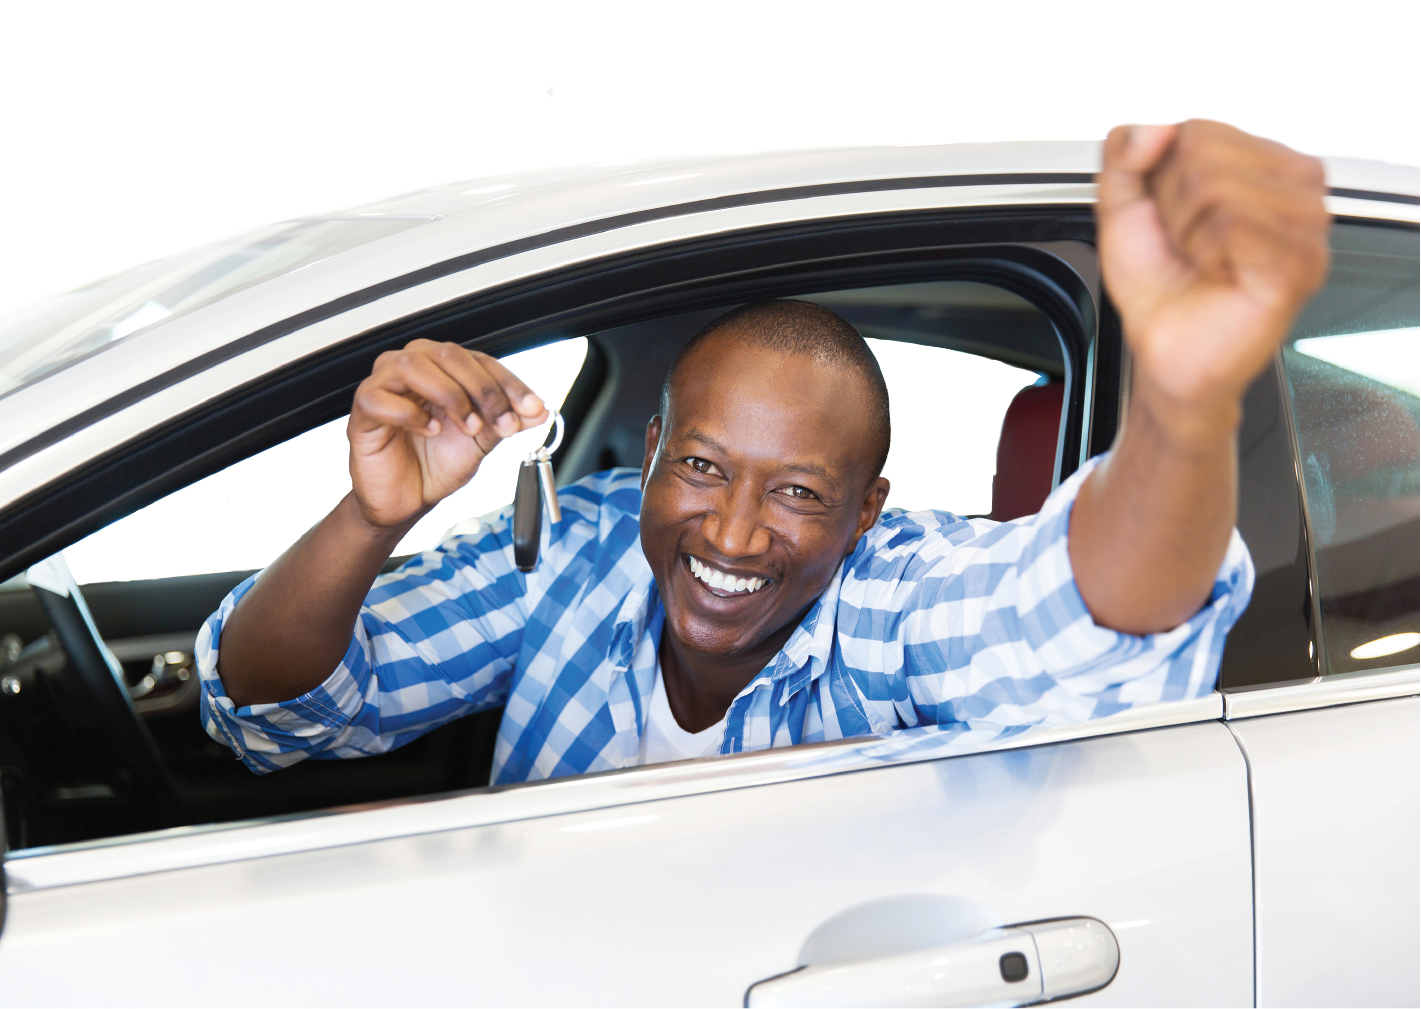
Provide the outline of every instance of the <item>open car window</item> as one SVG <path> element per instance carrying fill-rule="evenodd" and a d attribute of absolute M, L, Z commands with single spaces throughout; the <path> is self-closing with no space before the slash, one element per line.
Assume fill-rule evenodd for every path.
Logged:
<path fill-rule="evenodd" d="M 328 513 L 350 488 L 345 418 L 339 418 L 235 464 L 110 525 L 67 549 L 65 555 L 77 581 L 82 584 L 157 579 L 219 572 L 252 570 L 265 566 Z M 542 433 L 529 431 L 509 439 L 492 453 L 474 480 L 434 508 L 404 538 L 395 553 L 408 554 L 432 548 L 451 526 L 504 506 L 511 498 L 519 459 L 538 443 Z M 554 407 L 561 407 L 587 355 L 586 339 L 578 338 L 549 344 L 505 357 L 503 361 Z"/>
<path fill-rule="evenodd" d="M 996 286 L 967 281 L 937 281 L 805 296 L 847 318 L 866 338 L 877 357 L 890 393 L 892 442 L 884 473 L 893 486 L 886 506 L 913 510 L 931 508 L 1008 520 L 1035 512 L 1054 482 L 1065 371 L 1059 340 L 1044 314 L 1024 298 Z"/>

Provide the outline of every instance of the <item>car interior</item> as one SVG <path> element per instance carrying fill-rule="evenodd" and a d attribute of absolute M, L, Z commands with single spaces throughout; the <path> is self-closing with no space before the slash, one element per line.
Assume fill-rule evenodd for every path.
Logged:
<path fill-rule="evenodd" d="M 501 708 L 464 717 L 385 755 L 356 760 L 307 760 L 272 775 L 254 776 L 226 746 L 208 737 L 199 721 L 193 642 L 203 621 L 250 569 L 87 583 L 70 597 L 29 586 L 19 577 L 0 587 L 0 780 L 7 843 L 11 850 L 79 841 L 169 826 L 229 822 L 487 786 Z M 1059 324 L 1021 293 L 977 280 L 920 278 L 908 283 L 777 292 L 824 304 L 853 323 L 877 348 L 917 347 L 939 354 L 925 375 L 921 363 L 885 369 L 894 406 L 895 443 L 969 447 L 987 457 L 985 495 L 965 509 L 951 501 L 903 501 L 914 507 L 933 506 L 1005 520 L 1036 512 L 1060 473 L 1073 370 Z M 610 467 L 641 465 L 645 424 L 655 412 L 664 375 L 678 348 L 709 320 L 748 297 L 600 329 L 562 330 L 529 342 L 586 335 L 587 355 L 562 407 L 568 433 L 554 460 L 559 485 Z M 949 369 L 963 356 L 1012 368 L 992 408 L 967 414 L 952 430 L 934 430 L 933 369 Z M 126 693 L 118 691 L 97 641 L 101 638 L 121 666 Z M 930 478 L 945 466 L 931 459 L 904 463 Z M 919 419 L 906 424 L 897 411 L 900 394 L 906 411 L 916 400 Z M 132 730 L 116 733 L 113 724 L 128 719 Z"/>

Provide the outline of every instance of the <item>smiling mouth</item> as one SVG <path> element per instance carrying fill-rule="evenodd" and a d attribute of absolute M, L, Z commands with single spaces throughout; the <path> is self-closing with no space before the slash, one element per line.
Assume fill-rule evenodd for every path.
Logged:
<path fill-rule="evenodd" d="M 715 568 L 690 555 L 686 555 L 690 572 L 716 594 L 724 597 L 745 596 L 752 594 L 772 584 L 772 579 L 756 577 L 749 578 L 739 577 Z"/>

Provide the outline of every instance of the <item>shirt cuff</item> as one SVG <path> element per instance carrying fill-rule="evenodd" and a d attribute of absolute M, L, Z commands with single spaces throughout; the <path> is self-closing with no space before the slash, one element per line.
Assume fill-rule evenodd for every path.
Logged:
<path fill-rule="evenodd" d="M 1069 518 L 1081 486 L 1105 456 L 1089 460 L 1050 495 L 1037 516 L 1021 522 L 1032 526 L 1018 569 L 1017 604 L 1027 637 L 1046 670 L 1078 692 L 1095 696 L 1098 702 L 1092 718 L 1147 701 L 1177 700 L 1202 696 L 1214 688 L 1226 634 L 1249 603 L 1255 576 L 1250 555 L 1237 529 L 1233 530 L 1209 598 L 1195 614 L 1172 629 L 1147 635 L 1133 635 L 1096 624 L 1079 591 L 1068 552 Z"/>
<path fill-rule="evenodd" d="M 212 738 L 229 746 L 250 770 L 263 774 L 295 763 L 326 748 L 344 732 L 362 709 L 364 688 L 370 677 L 365 630 L 358 621 L 345 657 L 321 685 L 293 700 L 237 707 L 228 696 L 217 669 L 222 629 L 236 606 L 259 578 L 260 572 L 239 584 L 205 623 L 196 640 L 195 655 L 201 688 L 201 716 L 205 730 Z"/>

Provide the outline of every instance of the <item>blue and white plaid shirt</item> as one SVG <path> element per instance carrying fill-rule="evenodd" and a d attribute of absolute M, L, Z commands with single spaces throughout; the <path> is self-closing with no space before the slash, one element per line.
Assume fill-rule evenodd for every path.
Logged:
<path fill-rule="evenodd" d="M 216 673 L 221 627 L 257 575 L 237 586 L 205 624 L 197 640 L 204 726 L 212 737 L 229 745 L 253 771 L 266 772 L 303 760 L 354 757 L 385 752 L 462 715 L 505 704 L 492 766 L 494 784 L 541 779 L 636 765 L 654 684 L 664 611 L 639 539 L 639 471 L 613 469 L 560 490 L 563 520 L 543 533 L 540 564 L 526 576 L 514 567 L 510 508 L 378 579 L 367 598 L 343 661 L 319 688 L 288 702 L 235 707 Z M 719 750 L 731 753 L 934 725 L 963 728 L 995 739 L 1034 727 L 1073 724 L 1145 703 L 1200 697 L 1214 687 L 1226 633 L 1248 603 L 1253 566 L 1236 530 L 1206 607 L 1170 632 L 1137 638 L 1095 625 L 1075 585 L 1067 551 L 1068 514 L 1089 464 L 1053 492 L 1038 515 L 1005 523 L 929 511 L 888 511 L 864 537 L 777 655 L 731 703 Z"/>

